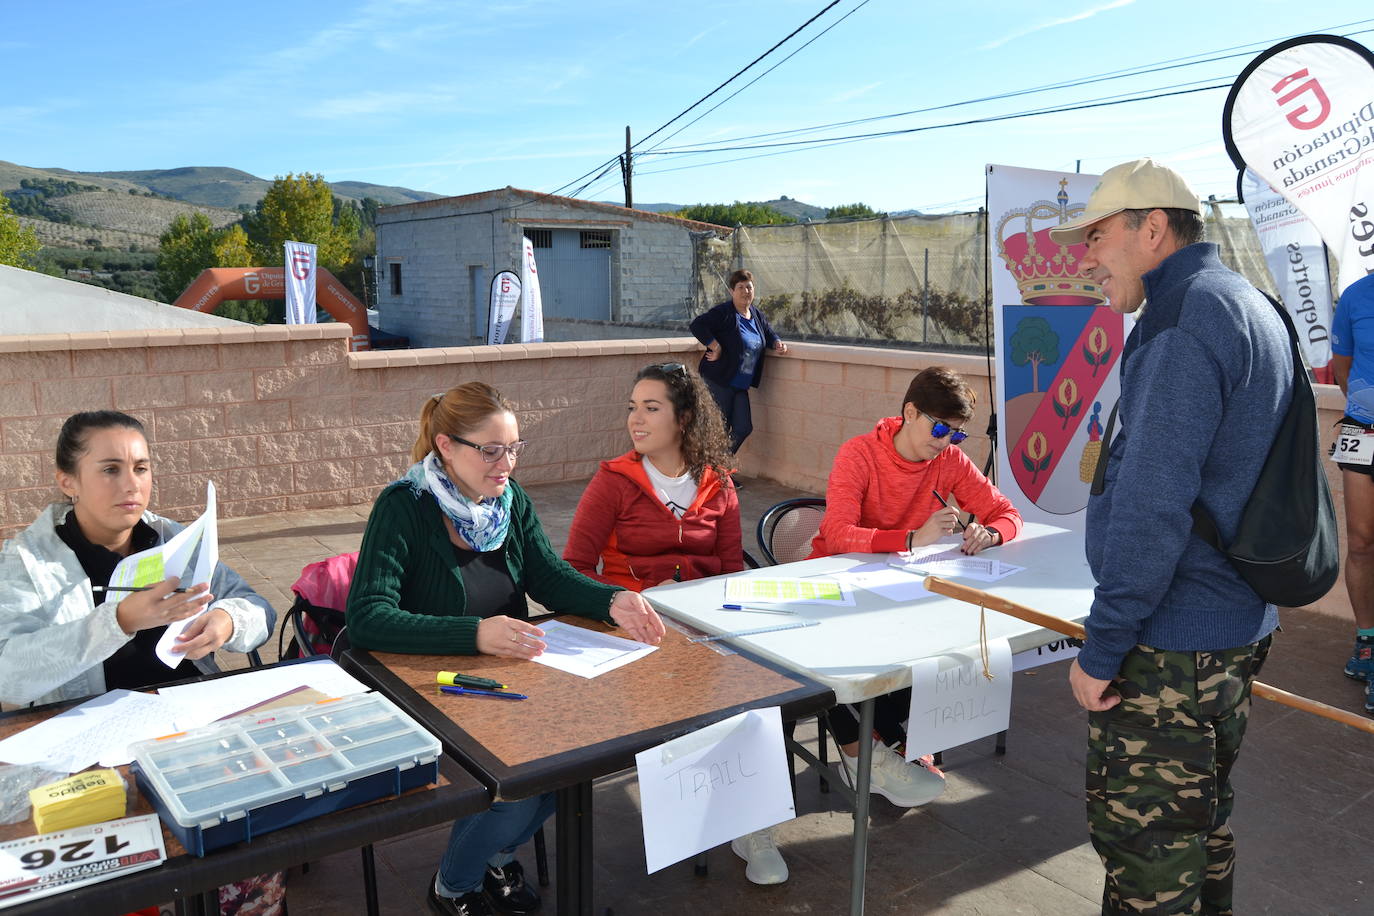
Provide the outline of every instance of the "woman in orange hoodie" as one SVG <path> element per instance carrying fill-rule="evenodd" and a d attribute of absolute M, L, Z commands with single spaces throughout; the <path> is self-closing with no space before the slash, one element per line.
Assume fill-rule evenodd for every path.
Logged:
<path fill-rule="evenodd" d="M 969 555 L 1011 540 L 1021 531 L 1022 519 L 1016 509 L 957 446 L 967 437 L 963 428 L 973 417 L 977 395 L 964 379 L 948 367 L 930 367 L 917 374 L 904 394 L 900 415 L 879 420 L 872 432 L 847 440 L 838 451 L 827 485 L 825 517 L 812 543 L 812 558 L 852 552 L 874 553 L 897 552 L 931 544 L 963 527 L 960 549 Z M 900 806 L 909 807 L 927 803 L 944 790 L 944 779 L 920 765 L 907 763 L 891 746 L 905 742 L 903 725 L 909 710 L 909 688 L 876 698 L 875 729 L 881 738 L 873 753 L 870 789 Z M 859 744 L 859 722 L 844 705 L 830 712 L 831 725 L 842 751 L 840 771 L 848 785 L 855 785 Z M 952 499 L 970 516 L 967 522 L 944 501 Z"/>
<path fill-rule="evenodd" d="M 738 498 L 729 476 L 730 444 L 719 409 L 700 376 L 679 362 L 647 366 L 637 374 L 628 405 L 627 427 L 633 449 L 602 464 L 580 499 L 563 557 L 577 570 L 599 581 L 638 591 L 656 585 L 737 572 L 744 568 Z M 730 846 L 747 863 L 746 876 L 757 885 L 785 882 L 789 874 L 770 828 L 736 838 Z"/>

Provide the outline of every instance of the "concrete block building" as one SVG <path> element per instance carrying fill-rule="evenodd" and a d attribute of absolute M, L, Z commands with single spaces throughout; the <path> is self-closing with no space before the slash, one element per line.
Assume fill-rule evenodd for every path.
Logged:
<path fill-rule="evenodd" d="M 695 235 L 729 235 L 727 228 L 650 212 L 509 188 L 382 208 L 377 214 L 377 302 L 382 328 L 409 337 L 412 347 L 464 346 L 486 341 L 490 282 L 500 270 L 519 272 L 523 237 L 528 236 L 534 244 L 546 323 L 564 319 L 613 322 L 662 322 L 691 318 Z M 518 323 L 507 336 L 508 343 L 518 339 Z"/>

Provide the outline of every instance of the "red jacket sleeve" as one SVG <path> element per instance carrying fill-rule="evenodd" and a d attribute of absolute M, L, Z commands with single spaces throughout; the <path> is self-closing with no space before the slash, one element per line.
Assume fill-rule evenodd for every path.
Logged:
<path fill-rule="evenodd" d="M 964 456 L 957 468 L 958 475 L 951 488 L 960 508 L 974 515 L 980 524 L 999 532 L 1003 544 L 1014 539 L 1022 530 L 1023 521 L 1018 511 L 1012 504 L 977 468 L 968 457 Z"/>
<path fill-rule="evenodd" d="M 724 499 L 724 510 L 717 524 L 716 541 L 716 552 L 720 559 L 722 573 L 732 573 L 741 571 L 744 567 L 739 501 L 735 489 L 722 481 L 722 492 Z"/>
<path fill-rule="evenodd" d="M 826 495 L 826 511 L 820 527 L 827 553 L 832 554 L 855 552 L 883 553 L 900 551 L 906 548 L 907 529 L 893 530 L 862 527 L 860 523 L 864 498 L 874 471 L 868 466 L 867 457 L 860 448 L 851 442 L 846 442 L 837 455 L 828 480 Z"/>
<path fill-rule="evenodd" d="M 608 545 L 620 513 L 621 493 L 612 474 L 600 468 L 587 486 L 578 504 L 562 557 L 575 569 L 589 577 L 606 584 L 617 584 L 597 571 L 603 552 Z"/>

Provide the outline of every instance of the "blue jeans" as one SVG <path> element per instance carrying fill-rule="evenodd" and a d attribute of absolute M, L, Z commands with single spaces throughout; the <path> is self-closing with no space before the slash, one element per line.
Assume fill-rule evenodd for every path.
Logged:
<path fill-rule="evenodd" d="M 488 810 L 459 820 L 454 823 L 447 848 L 440 864 L 438 890 L 446 896 L 455 897 L 481 889 L 487 865 L 501 867 L 513 860 L 516 849 L 530 840 L 555 809 L 555 794 L 545 794 L 514 802 L 494 802 Z"/>
<path fill-rule="evenodd" d="M 719 408 L 730 436 L 730 450 L 732 454 L 738 451 L 744 441 L 753 430 L 749 390 L 740 390 L 718 384 L 710 380 L 703 379 L 714 400 Z"/>

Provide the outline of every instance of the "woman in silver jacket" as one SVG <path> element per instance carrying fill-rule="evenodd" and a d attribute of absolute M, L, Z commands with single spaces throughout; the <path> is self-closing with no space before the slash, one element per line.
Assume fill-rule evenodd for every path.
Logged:
<path fill-rule="evenodd" d="M 151 458 L 142 425 L 135 418 L 112 410 L 74 414 L 63 426 L 56 449 L 56 480 L 68 501 L 50 505 L 31 526 L 5 544 L 0 554 L 0 704 L 51 703 L 99 694 L 115 687 L 137 688 L 219 670 L 212 659 L 215 649 L 246 652 L 263 643 L 273 630 L 276 616 L 272 606 L 223 563 L 217 565 L 209 583 L 194 584 L 182 593 L 174 576 L 141 592 L 104 592 L 110 574 L 120 558 L 165 541 L 184 526 L 146 511 L 152 488 Z M 173 650 L 185 659 L 175 670 L 156 660 L 152 650 L 167 624 L 199 614 L 179 637 Z"/>

